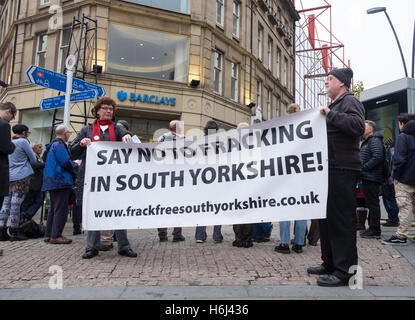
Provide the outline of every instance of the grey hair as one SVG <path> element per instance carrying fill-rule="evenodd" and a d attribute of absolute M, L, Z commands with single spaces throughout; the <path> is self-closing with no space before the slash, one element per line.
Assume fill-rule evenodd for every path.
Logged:
<path fill-rule="evenodd" d="M 39 145 L 41 145 L 43 144 L 39 141 L 34 141 L 36 142 L 33 142 L 30 144 L 32 148 L 32 150 L 35 146 Z"/>
<path fill-rule="evenodd" d="M 63 135 L 68 129 L 69 128 L 65 125 L 58 125 L 55 129 L 55 134 L 58 135 Z"/>

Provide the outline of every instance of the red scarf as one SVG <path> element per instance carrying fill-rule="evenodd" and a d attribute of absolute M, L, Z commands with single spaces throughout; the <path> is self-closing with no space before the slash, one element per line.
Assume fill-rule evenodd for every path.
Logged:
<path fill-rule="evenodd" d="M 93 124 L 92 137 L 92 142 L 97 142 L 101 141 L 101 125 L 106 126 L 104 125 L 108 125 L 108 129 L 110 138 L 110 141 L 116 141 L 116 138 L 114 129 L 114 125 L 112 121 L 113 120 L 104 120 L 96 119 Z"/>

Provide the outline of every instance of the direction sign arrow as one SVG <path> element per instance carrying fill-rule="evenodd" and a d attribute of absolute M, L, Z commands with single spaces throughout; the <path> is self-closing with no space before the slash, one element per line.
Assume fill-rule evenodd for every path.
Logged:
<path fill-rule="evenodd" d="M 65 95 L 50 98 L 42 99 L 40 105 L 40 109 L 42 110 L 46 110 L 58 108 L 63 108 L 65 105 Z M 89 91 L 84 91 L 76 93 L 71 94 L 70 101 L 71 102 L 77 102 L 81 101 L 94 99 L 98 97 L 98 92 L 95 90 L 87 90 Z"/>
<path fill-rule="evenodd" d="M 33 84 L 63 92 L 66 92 L 66 88 L 67 76 L 53 71 L 36 66 L 32 65 L 27 71 L 26 73 L 30 82 Z M 79 79 L 73 78 L 73 89 L 77 91 L 81 91 L 96 90 L 99 97 L 105 96 L 106 92 L 104 88 L 100 86 L 93 84 L 87 82 Z"/>

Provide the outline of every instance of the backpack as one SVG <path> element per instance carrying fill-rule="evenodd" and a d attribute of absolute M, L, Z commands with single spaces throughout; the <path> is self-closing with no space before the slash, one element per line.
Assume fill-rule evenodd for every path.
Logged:
<path fill-rule="evenodd" d="M 19 226 L 24 234 L 29 238 L 39 238 L 44 236 L 45 232 L 45 228 L 44 226 L 39 224 L 32 220 L 30 220 Z"/>
<path fill-rule="evenodd" d="M 385 148 L 385 146 L 383 146 L 383 151 L 384 156 L 383 163 L 382 178 L 382 182 L 383 184 L 387 183 L 392 174 L 392 166 L 393 162 L 392 159 L 392 155 L 391 148 Z"/>

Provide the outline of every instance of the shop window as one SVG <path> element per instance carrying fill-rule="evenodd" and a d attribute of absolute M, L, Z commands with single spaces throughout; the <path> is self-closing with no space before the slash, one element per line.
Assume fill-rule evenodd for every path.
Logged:
<path fill-rule="evenodd" d="M 171 11 L 180 12 L 180 13 L 189 14 L 189 0 L 126 0 L 126 1 L 144 5 L 163 9 Z"/>
<path fill-rule="evenodd" d="M 24 124 L 28 126 L 31 133 L 30 138 L 30 142 L 40 142 L 44 146 L 50 142 L 50 140 L 52 129 L 53 116 L 54 110 L 41 111 L 38 108 L 34 109 L 21 110 L 19 111 L 20 115 L 20 123 Z M 59 109 L 57 115 L 57 119 L 63 119 L 63 109 Z"/>
<path fill-rule="evenodd" d="M 122 74 L 139 77 L 144 77 L 182 82 L 187 82 L 188 64 L 189 39 L 186 37 L 148 30 L 113 24 L 109 26 L 109 33 L 107 63 L 107 72 L 117 73 Z"/>

